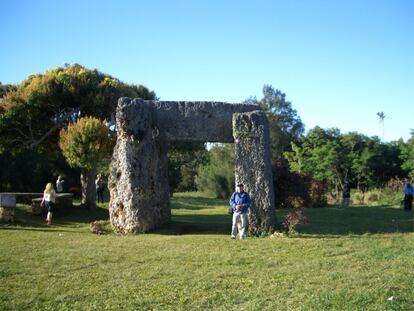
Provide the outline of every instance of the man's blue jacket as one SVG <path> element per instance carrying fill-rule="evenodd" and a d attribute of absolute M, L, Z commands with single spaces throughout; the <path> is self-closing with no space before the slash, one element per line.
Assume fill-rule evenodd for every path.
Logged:
<path fill-rule="evenodd" d="M 239 211 L 239 212 L 244 213 L 246 213 L 251 203 L 251 199 L 248 193 L 246 192 L 238 193 L 240 192 L 234 192 L 231 197 L 229 203 L 232 208 L 233 212 L 237 212 L 236 205 L 242 205 L 242 207 Z"/>

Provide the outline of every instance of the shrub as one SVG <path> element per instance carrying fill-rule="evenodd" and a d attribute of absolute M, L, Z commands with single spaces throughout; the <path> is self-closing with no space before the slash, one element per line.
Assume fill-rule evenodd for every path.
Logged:
<path fill-rule="evenodd" d="M 386 187 L 382 189 L 373 189 L 364 193 L 356 190 L 351 192 L 351 199 L 354 204 L 377 205 L 386 205 L 397 206 L 401 205 L 402 199 L 403 201 L 403 196 L 402 189 L 395 191 L 390 188 Z"/>
<path fill-rule="evenodd" d="M 395 192 L 400 191 L 404 188 L 405 183 L 404 179 L 402 179 L 398 177 L 393 177 L 395 178 L 392 178 L 387 182 L 386 187 L 387 188 Z"/>
<path fill-rule="evenodd" d="M 325 183 L 317 181 L 307 176 L 305 176 L 295 172 L 290 172 L 287 165 L 283 161 L 279 161 L 273 167 L 274 189 L 275 190 L 276 204 L 277 208 L 284 208 L 313 207 L 320 207 L 326 205 L 327 202 L 326 197 L 327 187 Z"/>
<path fill-rule="evenodd" d="M 308 224 L 309 222 L 308 218 L 304 215 L 302 209 L 290 212 L 286 215 L 282 224 L 282 226 L 286 229 L 288 234 L 292 234 L 296 233 L 296 227 L 301 224 Z"/>
<path fill-rule="evenodd" d="M 396 206 L 398 206 L 402 205 L 403 198 L 404 196 L 402 190 L 402 188 L 398 189 L 395 192 L 393 189 L 389 188 L 385 188 L 381 193 L 380 200 L 380 204 Z"/>
<path fill-rule="evenodd" d="M 96 220 L 98 221 L 91 222 L 90 225 L 90 230 L 91 232 L 99 235 L 112 233 L 113 232 L 109 220 Z"/>
<path fill-rule="evenodd" d="M 379 198 L 379 194 L 377 193 L 370 193 L 372 192 L 368 193 L 367 200 L 367 202 L 372 203 L 378 203 Z"/>
<path fill-rule="evenodd" d="M 351 191 L 351 200 L 353 204 L 364 204 L 365 193 L 358 191 Z"/>

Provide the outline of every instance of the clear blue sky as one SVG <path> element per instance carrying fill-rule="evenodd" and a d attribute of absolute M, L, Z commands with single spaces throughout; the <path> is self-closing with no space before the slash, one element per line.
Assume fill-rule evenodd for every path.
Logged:
<path fill-rule="evenodd" d="M 382 111 L 389 117 L 385 121 L 385 140 L 407 139 L 414 124 L 414 0 L 352 0 L 232 1 L 228 0 L 156 1 L 36 0 L 0 0 L 0 82 L 5 83 L 18 83 L 32 73 L 40 73 L 65 63 L 78 63 L 110 74 L 126 82 L 145 85 L 156 92 L 162 100 L 198 100 L 240 102 L 251 96 L 261 97 L 262 85 L 269 84 L 285 92 L 308 129 L 318 125 L 322 127 L 339 127 L 342 132 L 357 131 L 370 136 L 382 136 L 382 128 L 375 113 Z"/>

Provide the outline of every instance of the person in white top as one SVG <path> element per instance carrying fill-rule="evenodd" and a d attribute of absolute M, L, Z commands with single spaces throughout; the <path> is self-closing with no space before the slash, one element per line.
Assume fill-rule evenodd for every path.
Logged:
<path fill-rule="evenodd" d="M 64 181 L 61 176 L 58 176 L 58 178 L 56 182 L 56 192 L 59 193 L 63 192 L 63 185 Z"/>
<path fill-rule="evenodd" d="M 46 206 L 46 207 L 48 211 L 46 221 L 49 226 L 51 223 L 55 205 L 56 197 L 56 193 L 53 187 L 53 183 L 48 183 L 44 191 L 43 195 L 43 199 L 41 203 L 42 206 Z"/>

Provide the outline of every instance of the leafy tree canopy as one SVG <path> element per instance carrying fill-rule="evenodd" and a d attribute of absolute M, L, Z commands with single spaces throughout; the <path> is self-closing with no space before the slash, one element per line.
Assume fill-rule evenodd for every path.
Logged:
<path fill-rule="evenodd" d="M 414 133 L 412 133 L 412 135 L 410 139 L 405 143 L 401 143 L 401 153 L 400 158 L 403 162 L 402 164 L 402 168 L 408 173 L 409 177 L 414 178 Z"/>
<path fill-rule="evenodd" d="M 345 134 L 341 134 L 338 128 L 324 129 L 316 127 L 308 132 L 308 134 L 300 139 L 299 143 L 292 143 L 292 151 L 283 153 L 287 160 L 292 171 L 308 175 L 317 180 L 328 182 L 330 189 L 338 189 L 342 188 L 345 178 L 354 185 L 358 187 L 373 186 L 381 186 L 393 177 L 402 177 L 404 174 L 401 169 L 401 161 L 399 157 L 399 143 L 394 142 L 390 143 L 382 143 L 378 137 L 370 137 L 357 133 L 353 132 Z"/>
<path fill-rule="evenodd" d="M 90 170 L 95 168 L 111 150 L 111 144 L 109 136 L 109 132 L 105 122 L 93 117 L 83 117 L 75 123 L 71 123 L 66 129 L 61 129 L 59 145 L 65 158 L 71 167 L 77 167 Z"/>
<path fill-rule="evenodd" d="M 292 108 L 291 102 L 287 101 L 286 96 L 282 91 L 275 89 L 270 85 L 264 85 L 263 90 L 263 97 L 260 101 L 255 97 L 247 99 L 246 103 L 259 105 L 265 112 L 268 117 L 271 140 L 272 156 L 275 161 L 283 158 L 283 153 L 287 151 L 291 151 L 291 142 L 297 142 L 304 133 L 304 125 L 298 115 L 296 110 Z"/>
<path fill-rule="evenodd" d="M 138 97 L 145 99 L 156 99 L 154 92 L 141 85 L 129 85 L 107 74 L 102 73 L 95 69 L 88 69 L 78 64 L 74 64 L 50 70 L 43 74 L 35 74 L 22 81 L 18 87 L 5 95 L 0 105 L 0 131 L 2 135 L 0 143 L 0 148 L 19 151 L 26 148 L 47 151 L 54 149 L 58 140 L 58 130 L 83 116 L 93 116 L 103 119 L 110 119 L 116 107 L 118 98 L 123 96 Z"/>

